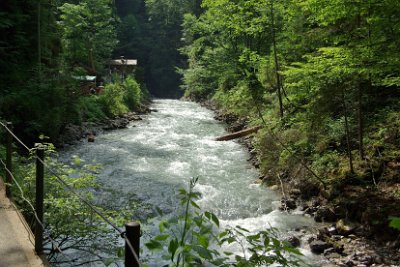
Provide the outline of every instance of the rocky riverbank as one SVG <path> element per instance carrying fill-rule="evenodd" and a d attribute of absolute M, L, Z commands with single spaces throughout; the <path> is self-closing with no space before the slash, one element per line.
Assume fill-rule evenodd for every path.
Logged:
<path fill-rule="evenodd" d="M 397 231 L 388 227 L 388 210 L 399 209 L 398 203 L 385 195 L 385 190 L 394 190 L 391 185 L 384 186 L 378 190 L 359 186 L 348 185 L 344 188 L 338 188 L 332 187 L 325 189 L 301 179 L 282 176 L 277 178 L 269 177 L 271 175 L 263 175 L 255 182 L 264 184 L 282 194 L 281 209 L 289 212 L 293 211 L 300 212 L 307 216 L 311 216 L 318 222 L 322 222 L 326 225 L 313 234 L 306 230 L 299 229 L 290 242 L 296 246 L 300 246 L 300 240 L 305 240 L 313 253 L 323 255 L 326 260 L 325 266 L 356 267 L 373 266 L 400 266 L 400 237 Z M 221 112 L 211 101 L 201 103 L 206 107 L 215 111 L 215 118 L 227 124 L 227 131 L 231 132 L 240 131 L 247 126 L 247 118 L 239 118 L 234 115 Z M 250 155 L 249 160 L 257 169 L 260 164 L 257 157 L 257 153 L 252 144 L 252 137 L 247 136 L 237 140 L 247 147 Z"/>
<path fill-rule="evenodd" d="M 151 110 L 146 107 L 143 111 L 139 112 L 130 112 L 120 116 L 114 118 L 99 122 L 85 122 L 80 125 L 76 125 L 70 124 L 66 125 L 58 139 L 55 143 L 56 147 L 64 147 L 70 145 L 74 145 L 85 139 L 91 142 L 95 141 L 95 136 L 103 132 L 111 130 L 120 129 L 126 128 L 130 122 L 142 120 L 141 115 L 145 114 L 150 112 Z"/>

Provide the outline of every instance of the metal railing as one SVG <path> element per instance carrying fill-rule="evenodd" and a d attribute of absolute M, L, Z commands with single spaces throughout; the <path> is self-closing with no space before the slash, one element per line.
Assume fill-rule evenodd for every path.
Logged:
<path fill-rule="evenodd" d="M 103 214 L 88 200 L 80 194 L 64 180 L 60 176 L 56 171 L 46 164 L 44 156 L 44 148 L 40 144 L 33 149 L 24 144 L 12 130 L 12 123 L 8 122 L 4 123 L 0 121 L 0 126 L 6 130 L 6 163 L 1 158 L 0 161 L 5 171 L 6 181 L 6 196 L 11 199 L 12 197 L 11 187 L 15 185 L 18 189 L 21 195 L 21 199 L 27 203 L 33 214 L 35 221 L 35 250 L 38 255 L 43 255 L 43 237 L 45 235 L 55 249 L 69 260 L 73 267 L 72 259 L 60 248 L 58 243 L 52 238 L 50 234 L 46 233 L 43 219 L 44 211 L 43 203 L 45 194 L 44 187 L 44 173 L 45 169 L 52 174 L 61 185 L 67 190 L 78 197 L 79 201 L 85 205 L 96 214 L 108 225 L 118 233 L 120 237 L 125 240 L 125 266 L 134 267 L 140 267 L 141 265 L 139 258 L 141 232 L 139 223 L 135 222 L 129 222 L 125 224 L 125 231 L 122 230 L 113 223 Z M 26 150 L 30 153 L 35 149 L 34 157 L 36 161 L 36 181 L 35 206 L 24 196 L 24 192 L 21 186 L 15 178 L 13 174 L 12 157 L 13 139 Z"/>

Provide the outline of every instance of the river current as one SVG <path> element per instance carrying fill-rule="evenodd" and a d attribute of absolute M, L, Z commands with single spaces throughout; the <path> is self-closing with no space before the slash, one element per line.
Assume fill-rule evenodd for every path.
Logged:
<path fill-rule="evenodd" d="M 95 162 L 104 166 L 97 179 L 104 187 L 118 193 L 117 196 L 104 194 L 96 196 L 120 205 L 125 205 L 133 198 L 141 201 L 146 208 L 139 208 L 132 217 L 151 222 L 144 228 L 148 235 L 157 234 L 157 222 L 163 219 L 155 213 L 156 207 L 162 210 L 165 215 L 176 212 L 178 205 L 176 197 L 178 188 L 187 187 L 190 177 L 199 177 L 199 181 L 195 189 L 203 195 L 198 203 L 203 209 L 215 213 L 219 218 L 223 226 L 234 226 L 239 225 L 251 231 L 263 230 L 272 226 L 286 233 L 305 226 L 313 227 L 313 220 L 297 214 L 288 214 L 278 210 L 279 196 L 267 188 L 254 184 L 260 174 L 247 160 L 249 156 L 245 148 L 235 141 L 214 142 L 215 137 L 225 134 L 224 124 L 215 120 L 213 112 L 195 103 L 176 100 L 155 100 L 151 107 L 157 111 L 144 116 L 142 121 L 132 123 L 128 128 L 109 132 L 97 136 L 94 143 L 85 142 L 65 150 L 62 154 L 62 158 L 70 158 L 76 155 L 88 163 Z M 306 254 L 310 253 L 306 250 L 302 250 Z"/>

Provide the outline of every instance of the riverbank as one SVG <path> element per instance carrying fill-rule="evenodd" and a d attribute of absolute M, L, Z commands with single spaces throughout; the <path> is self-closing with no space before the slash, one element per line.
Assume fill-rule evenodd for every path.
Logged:
<path fill-rule="evenodd" d="M 277 191 L 282 195 L 281 206 L 282 210 L 301 212 L 306 216 L 312 216 L 315 221 L 328 223 L 328 226 L 318 229 L 318 233 L 311 236 L 307 241 L 313 253 L 322 254 L 328 262 L 334 266 L 400 266 L 400 244 L 399 233 L 388 226 L 388 216 L 395 214 L 400 214 L 398 199 L 391 197 L 400 189 L 400 184 L 394 183 L 379 183 L 372 187 L 357 183 L 343 184 L 339 187 L 334 184 L 330 184 L 324 188 L 303 178 L 306 174 L 292 176 L 283 174 L 276 177 L 264 172 L 256 183 L 261 183 Z M 216 119 L 225 122 L 227 131 L 232 132 L 239 131 L 247 127 L 247 119 L 219 110 L 217 106 L 209 100 L 201 104 L 214 111 Z M 248 160 L 257 168 L 259 168 L 258 151 L 253 147 L 252 136 L 241 137 L 238 141 L 247 147 L 250 156 Z M 300 239 L 305 235 L 300 232 L 296 239 Z"/>
<path fill-rule="evenodd" d="M 75 145 L 86 138 L 90 142 L 94 142 L 97 135 L 101 134 L 105 131 L 128 128 L 127 127 L 130 122 L 143 120 L 141 116 L 147 114 L 152 111 L 148 106 L 143 106 L 140 110 L 136 111 L 132 111 L 122 115 L 114 118 L 110 118 L 102 121 L 96 122 L 84 122 L 79 125 L 69 124 L 65 126 L 55 144 L 56 147 L 61 148 L 72 145 Z"/>

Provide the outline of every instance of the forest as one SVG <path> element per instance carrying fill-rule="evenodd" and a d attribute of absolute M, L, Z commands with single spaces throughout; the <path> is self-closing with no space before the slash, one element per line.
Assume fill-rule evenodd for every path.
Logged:
<path fill-rule="evenodd" d="M 383 246 L 390 244 L 390 249 L 399 248 L 400 207 L 400 0 L 136 0 L 1 0 L 0 8 L 0 121 L 13 121 L 13 128 L 27 143 L 34 144 L 40 135 L 48 136 L 51 142 L 55 142 L 67 125 L 101 121 L 123 115 L 128 112 L 144 110 L 152 98 L 180 98 L 201 103 L 217 111 L 236 131 L 252 127 L 261 128 L 247 143 L 262 176 L 262 183 L 268 186 L 285 184 L 288 192 L 298 192 L 296 197 L 305 201 L 316 198 L 332 215 L 323 215 L 322 221 L 345 219 L 362 225 L 363 235 Z M 122 57 L 139 61 L 133 74 L 126 79 L 110 74 L 109 60 Z M 76 77 L 96 76 L 97 86 L 104 84 L 104 93 L 97 95 L 84 94 Z M 283 200 L 290 202 L 292 195 Z"/>

